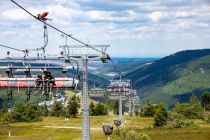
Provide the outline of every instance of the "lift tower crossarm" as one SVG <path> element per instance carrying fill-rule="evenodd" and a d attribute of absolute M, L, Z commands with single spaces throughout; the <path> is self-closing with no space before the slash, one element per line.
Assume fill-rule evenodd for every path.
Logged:
<path fill-rule="evenodd" d="M 122 107 L 122 98 L 126 96 L 127 92 L 129 92 L 129 89 L 127 89 L 131 86 L 130 84 L 130 80 L 122 80 L 120 75 L 120 80 L 110 80 L 110 85 L 108 86 L 108 90 L 111 94 L 113 93 L 117 93 L 117 96 L 119 100 L 119 118 L 121 122 L 123 122 Z"/>

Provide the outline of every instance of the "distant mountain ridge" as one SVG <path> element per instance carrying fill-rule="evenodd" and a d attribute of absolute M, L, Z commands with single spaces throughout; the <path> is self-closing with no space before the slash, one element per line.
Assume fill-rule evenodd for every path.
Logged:
<path fill-rule="evenodd" d="M 154 102 L 158 102 L 163 101 L 170 105 L 174 105 L 175 101 L 186 101 L 192 93 L 199 95 L 204 91 L 210 89 L 210 49 L 203 49 L 201 50 L 192 50 L 182 51 L 158 60 L 151 64 L 144 67 L 140 68 L 125 75 L 124 78 L 131 79 L 133 82 L 134 86 L 138 91 L 138 93 L 141 97 L 143 101 L 149 99 Z"/>
<path fill-rule="evenodd" d="M 152 61 L 160 59 L 160 58 L 147 57 L 143 58 L 144 57 L 140 58 L 142 57 L 139 58 L 139 57 L 134 58 L 130 57 L 115 57 L 113 58 L 112 58 L 114 62 L 118 63 L 121 62 L 134 62 L 138 61 L 141 62 L 145 62 Z"/>

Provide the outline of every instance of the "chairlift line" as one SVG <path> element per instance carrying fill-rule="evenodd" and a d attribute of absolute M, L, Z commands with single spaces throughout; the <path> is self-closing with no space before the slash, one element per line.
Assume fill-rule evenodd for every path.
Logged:
<path fill-rule="evenodd" d="M 73 34 L 68 34 L 61 30 L 53 26 L 46 22 L 46 23 L 45 24 L 50 27 L 59 32 L 69 37 L 78 42 L 82 44 L 86 47 L 92 48 L 93 49 L 103 54 L 103 52 L 91 46 L 76 38 L 71 35 Z M 12 2 L 20 8 L 26 12 L 34 18 L 43 23 L 46 21 L 44 21 L 40 20 L 40 19 L 31 13 L 19 4 L 13 0 L 9 0 Z"/>
<path fill-rule="evenodd" d="M 17 51 L 21 52 L 25 52 L 25 50 L 22 50 L 11 47 L 4 45 L 0 44 L 0 46 L 6 48 Z"/>
<path fill-rule="evenodd" d="M 42 20 L 36 16 L 31 13 L 22 6 L 13 0 L 9 0 L 12 2 L 27 13 L 34 18 L 39 21 L 45 24 L 55 30 L 61 33 L 74 40 L 82 44 L 86 47 L 92 48 L 94 50 L 99 52 L 103 54 L 105 54 L 105 51 L 104 53 L 102 49 L 102 51 L 97 49 L 92 46 L 87 44 L 88 43 L 85 43 L 82 41 L 72 36 L 72 34 L 68 34 L 61 30 L 51 25 L 44 20 Z M 112 58 L 107 54 L 106 54 L 110 59 L 111 62 L 113 66 L 117 71 L 118 75 L 121 76 L 121 73 L 117 66 L 115 65 Z M 23 52 L 25 52 L 24 50 L 20 50 L 12 48 L 10 49 L 12 49 Z"/>
<path fill-rule="evenodd" d="M 74 37 L 70 34 L 68 34 L 57 28 L 47 23 L 47 22 L 45 21 L 49 19 L 44 18 L 49 14 L 46 12 L 42 14 L 38 14 L 40 15 L 36 16 L 31 13 L 22 6 L 13 0 L 9 0 L 12 2 L 27 13 L 37 20 L 41 22 L 45 25 L 46 25 L 63 34 L 84 45 L 84 46 L 92 49 L 103 54 L 104 56 L 105 54 L 107 59 L 108 58 L 111 62 L 113 66 L 117 71 L 117 72 L 120 77 L 120 81 L 121 79 L 121 73 L 117 66 L 116 65 L 113 60 L 109 55 L 104 52 L 106 50 L 99 50 L 92 46 L 85 43 Z M 69 56 L 61 57 L 37 57 L 30 57 L 26 56 L 29 52 L 27 51 L 35 51 L 33 50 L 39 51 L 40 49 L 41 48 L 33 49 L 29 49 L 31 50 L 25 49 L 27 50 L 22 50 L 7 46 L 3 45 L 0 45 L 2 47 L 3 47 L 14 50 L 19 51 L 25 53 L 25 56 L 22 58 L 15 58 L 7 57 L 7 60 L 19 60 L 28 61 L 45 60 L 63 60 L 68 63 L 67 61 L 71 61 L 66 59 L 70 59 Z M 45 50 L 44 49 L 43 46 L 41 49 Z M 6 60 L 4 59 L 0 59 L 1 60 Z M 78 68 L 78 63 L 76 63 L 77 65 Z M 74 56 L 70 56 L 73 57 L 74 59 Z M 45 45 L 44 47 L 46 47 Z"/>
<path fill-rule="evenodd" d="M 46 20 L 51 20 L 46 18 L 49 12 L 45 12 L 36 16 L 34 15 L 22 6 L 13 0 L 9 0 L 14 4 L 34 18 L 44 24 L 44 36 L 45 38 L 43 47 L 35 49 L 31 49 L 21 50 L 10 47 L 4 45 L 0 45 L 6 48 L 15 50 L 20 51 L 24 53 L 24 57 L 17 56 L 15 57 L 10 56 L 10 52 L 7 53 L 7 57 L 1 60 L 5 61 L 6 60 L 10 61 L 13 60 L 22 60 L 23 62 L 28 61 L 35 61 L 42 60 L 40 61 L 53 60 L 58 60 L 62 61 L 66 63 L 71 63 L 73 60 L 77 66 L 77 74 L 79 78 L 80 76 L 78 60 L 82 60 L 83 83 L 83 87 L 82 94 L 83 92 L 82 115 L 82 140 L 90 140 L 90 127 L 89 104 L 88 81 L 88 59 L 94 59 L 99 58 L 103 63 L 107 63 L 110 59 L 112 65 L 117 72 L 120 78 L 119 82 L 123 84 L 122 86 L 118 84 L 118 87 L 112 87 L 115 88 L 122 88 L 127 90 L 122 92 L 129 92 L 126 88 L 130 87 L 130 84 L 125 84 L 131 81 L 121 80 L 122 74 L 113 60 L 106 52 L 107 45 L 93 45 L 88 44 L 76 38 L 70 34 L 68 34 L 46 22 Z M 13 68 L 9 66 L 6 71 L 7 77 L 0 78 L 1 84 L 0 82 L 0 87 L 8 88 L 8 97 L 12 97 L 12 88 L 17 88 L 19 89 L 22 85 L 22 88 L 33 88 L 38 90 L 42 90 L 46 97 L 46 101 L 53 89 L 57 88 L 73 87 L 73 88 L 77 87 L 79 80 L 74 78 L 68 78 L 66 73 L 67 69 L 63 68 L 63 74 L 66 76 L 62 78 L 58 77 L 54 77 L 48 69 L 49 66 L 45 65 L 46 69 L 43 69 L 44 75 L 37 75 L 37 77 L 32 77 L 30 67 L 25 67 L 25 77 L 19 78 L 14 77 L 13 72 Z M 50 56 L 45 54 L 45 47 L 47 46 L 48 40 L 47 25 L 53 29 L 58 32 L 59 32 L 83 45 L 78 46 L 85 52 L 77 54 L 76 52 L 74 53 L 65 52 L 65 48 L 67 49 L 69 45 L 63 46 L 64 52 L 62 51 L 58 57 L 58 55 L 54 56 Z M 120 103 L 119 104 L 119 117 L 122 122 L 122 101 L 123 95 L 121 95 L 121 91 L 115 91 L 120 94 L 119 99 Z M 33 56 L 30 51 L 37 51 L 37 56 Z M 27 89 L 27 100 L 30 100 L 30 93 Z M 43 55 L 38 54 L 39 50 L 43 50 Z M 98 46 L 102 48 L 101 50 L 95 47 Z M 88 52 L 88 47 L 92 51 Z M 93 53 L 93 49 L 94 50 L 97 51 Z M 78 49 L 75 46 L 74 49 Z"/>
<path fill-rule="evenodd" d="M 113 66 L 117 71 L 117 72 L 119 76 L 121 81 L 121 79 L 122 74 L 119 69 L 114 62 L 112 58 L 110 60 Z"/>

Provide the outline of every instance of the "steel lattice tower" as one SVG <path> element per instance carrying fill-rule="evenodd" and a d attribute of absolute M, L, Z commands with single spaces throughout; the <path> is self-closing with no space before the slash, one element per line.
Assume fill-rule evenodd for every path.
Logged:
<path fill-rule="evenodd" d="M 89 140 L 90 138 L 90 126 L 89 109 L 89 103 L 88 86 L 88 74 L 87 76 L 88 72 L 87 65 L 88 61 L 88 57 L 87 55 L 83 55 L 82 57 L 82 61 L 83 67 L 82 65 L 83 77 L 83 105 L 82 109 L 83 107 L 82 114 L 82 125 L 83 123 L 82 130 L 82 139 L 85 140 Z"/>
<path fill-rule="evenodd" d="M 83 89 L 82 91 L 83 95 L 82 100 L 83 98 L 82 111 L 82 140 L 90 140 L 90 125 L 89 106 L 89 102 L 88 83 L 88 63 L 89 59 L 102 60 L 105 64 L 106 60 L 109 60 L 109 55 L 108 57 L 105 53 L 107 47 L 109 47 L 109 45 L 90 45 L 93 46 L 95 48 L 100 48 L 102 53 L 99 52 L 90 48 L 86 47 L 82 45 L 66 45 L 64 46 L 59 46 L 64 49 L 65 56 L 73 58 L 80 60 L 82 60 L 82 64 L 83 80 Z"/>

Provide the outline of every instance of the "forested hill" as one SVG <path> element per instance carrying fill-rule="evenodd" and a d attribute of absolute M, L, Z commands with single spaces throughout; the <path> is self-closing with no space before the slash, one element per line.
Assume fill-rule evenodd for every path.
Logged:
<path fill-rule="evenodd" d="M 151 64 L 144 67 L 138 69 L 125 75 L 124 77 L 133 81 L 134 87 L 138 89 L 138 93 L 141 97 L 143 101 L 150 99 L 154 102 L 162 101 L 168 103 L 166 104 L 172 105 L 178 101 L 186 101 L 190 95 L 194 93 L 194 94 L 198 95 L 202 94 L 206 90 L 210 90 L 210 49 L 203 49 L 201 50 L 192 50 L 182 51 L 158 60 Z"/>

